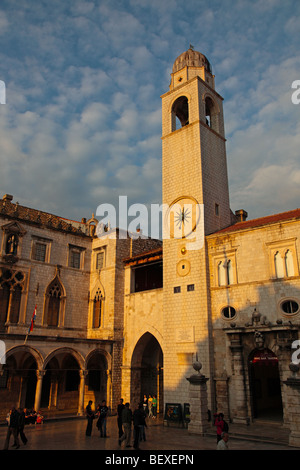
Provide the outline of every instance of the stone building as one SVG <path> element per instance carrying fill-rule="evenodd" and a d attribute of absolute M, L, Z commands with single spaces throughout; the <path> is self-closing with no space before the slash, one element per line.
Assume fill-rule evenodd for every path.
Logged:
<path fill-rule="evenodd" d="M 70 412 L 82 414 L 89 398 L 96 402 L 105 398 L 114 413 L 120 396 L 134 405 L 146 394 L 157 395 L 159 412 L 163 413 L 167 404 L 188 405 L 190 398 L 187 378 L 193 373 L 193 363 L 197 356 L 202 364 L 202 372 L 208 379 L 208 406 L 212 413 L 222 411 L 232 422 L 249 423 L 256 419 L 276 419 L 291 428 L 296 423 L 290 412 L 290 405 L 297 402 L 289 381 L 293 347 L 299 335 L 300 305 L 299 253 L 300 209 L 249 221 L 244 210 L 234 212 L 230 210 L 223 111 L 223 99 L 215 89 L 215 80 L 210 63 L 202 53 L 189 49 L 174 61 L 169 89 L 162 97 L 162 164 L 163 204 L 169 208 L 163 218 L 169 234 L 162 241 L 146 238 L 140 235 L 120 237 L 118 229 L 100 228 L 96 218 L 74 222 L 14 203 L 11 196 L 5 195 L 0 202 L 0 338 L 5 344 L 6 359 L 2 361 L 0 380 L 1 413 L 5 414 L 13 401 L 20 406 L 41 408 L 47 413 Z M 25 338 L 36 305 L 37 313 L 34 330 Z"/>

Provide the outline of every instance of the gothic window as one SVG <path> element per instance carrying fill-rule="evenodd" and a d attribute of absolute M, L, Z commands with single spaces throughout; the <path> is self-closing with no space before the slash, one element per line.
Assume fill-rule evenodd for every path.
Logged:
<path fill-rule="evenodd" d="M 20 306 L 21 302 L 22 289 L 20 285 L 16 285 L 12 290 L 11 294 L 12 296 L 11 301 L 10 312 L 10 316 L 9 318 L 11 323 L 18 323 L 19 319 Z"/>
<path fill-rule="evenodd" d="M 59 323 L 59 317 L 61 305 L 62 293 L 62 288 L 58 280 L 55 280 L 50 286 L 48 292 L 48 298 L 47 321 L 47 325 L 56 327 Z"/>
<path fill-rule="evenodd" d="M 94 298 L 93 313 L 93 328 L 100 328 L 101 324 L 102 309 L 103 297 L 100 289 L 98 289 Z"/>
<path fill-rule="evenodd" d="M 186 96 L 182 96 L 177 99 L 174 103 L 172 107 L 172 131 L 174 131 L 189 124 L 189 109 L 188 100 Z"/>
<path fill-rule="evenodd" d="M 4 325 L 6 322 L 11 323 L 18 323 L 19 319 L 24 279 L 25 281 L 25 275 L 20 271 L 7 270 L 3 271 L 2 275 L 0 277 L 0 325 Z"/>
<path fill-rule="evenodd" d="M 7 320 L 8 311 L 10 295 L 10 285 L 7 283 L 3 283 L 0 287 L 0 325 L 4 325 Z"/>

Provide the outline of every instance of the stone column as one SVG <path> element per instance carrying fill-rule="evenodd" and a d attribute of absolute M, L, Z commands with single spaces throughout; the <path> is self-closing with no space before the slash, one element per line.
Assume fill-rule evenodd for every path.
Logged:
<path fill-rule="evenodd" d="M 37 370 L 36 372 L 37 378 L 36 391 L 35 396 L 35 400 L 34 409 L 38 412 L 40 408 L 41 398 L 42 388 L 43 378 L 46 372 L 45 370 Z"/>
<path fill-rule="evenodd" d="M 291 363 L 289 367 L 292 372 L 291 376 L 287 378 L 287 380 L 283 382 L 287 387 L 286 400 L 286 409 L 288 410 L 289 418 L 290 433 L 289 438 L 289 445 L 295 447 L 300 447 L 300 378 L 297 374 L 300 368 L 297 364 Z"/>
<path fill-rule="evenodd" d="M 79 392 L 78 410 L 78 414 L 79 416 L 83 416 L 84 414 L 84 401 L 85 383 L 85 379 L 87 375 L 88 371 L 86 370 L 79 370 L 80 379 Z"/>
<path fill-rule="evenodd" d="M 193 365 L 194 368 L 198 373 L 188 378 L 189 384 L 190 419 L 188 426 L 188 432 L 192 434 L 198 434 L 204 436 L 207 432 L 209 427 L 208 418 L 208 407 L 207 386 L 206 384 L 209 379 L 200 373 L 202 366 L 198 359 L 196 355 L 196 361 Z"/>
<path fill-rule="evenodd" d="M 233 372 L 232 377 L 232 385 L 234 393 L 234 404 L 232 408 L 232 417 L 234 423 L 249 424 L 249 420 L 247 408 L 246 383 L 245 378 L 245 371 L 243 353 L 243 346 L 241 341 L 241 337 L 239 333 L 235 333 L 230 335 L 231 342 L 230 347 L 232 355 L 232 368 Z"/>

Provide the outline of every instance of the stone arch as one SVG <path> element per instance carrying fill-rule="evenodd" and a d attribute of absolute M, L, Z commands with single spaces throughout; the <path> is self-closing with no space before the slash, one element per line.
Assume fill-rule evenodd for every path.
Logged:
<path fill-rule="evenodd" d="M 202 98 L 203 104 L 204 104 L 204 108 L 206 123 L 210 128 L 216 132 L 220 133 L 220 108 L 216 100 L 213 96 L 213 95 L 209 93 L 205 93 Z"/>
<path fill-rule="evenodd" d="M 158 404 L 157 410 L 162 413 L 163 409 L 163 352 L 160 343 L 153 334 L 148 331 L 147 330 L 139 339 L 136 343 L 131 356 L 131 402 L 134 406 L 141 401 L 144 395 L 156 395 Z"/>
<path fill-rule="evenodd" d="M 271 349 L 264 347 L 256 348 L 251 351 L 248 357 L 250 391 L 252 415 L 253 418 L 275 419 L 282 420 L 283 409 L 282 406 L 281 385 L 277 356 Z"/>
<path fill-rule="evenodd" d="M 170 110 L 171 114 L 171 130 L 172 132 L 189 124 L 190 120 L 190 98 L 187 94 L 183 94 L 178 96 L 172 101 Z"/>
<path fill-rule="evenodd" d="M 85 390 L 85 396 L 87 401 L 91 399 L 94 402 L 99 404 L 102 400 L 106 400 L 108 406 L 111 406 L 111 375 L 112 359 L 109 353 L 102 349 L 95 349 L 87 355 L 85 362 L 85 369 L 87 372 L 87 376 Z"/>

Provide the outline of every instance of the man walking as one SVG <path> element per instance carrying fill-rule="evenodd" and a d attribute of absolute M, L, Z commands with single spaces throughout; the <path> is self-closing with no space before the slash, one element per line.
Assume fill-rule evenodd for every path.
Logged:
<path fill-rule="evenodd" d="M 124 431 L 124 433 L 119 440 L 119 446 L 121 446 L 121 444 L 125 439 L 125 446 L 127 447 L 131 447 L 130 443 L 131 433 L 132 413 L 131 409 L 130 408 L 130 404 L 127 402 L 122 412 L 122 423 Z"/>
<path fill-rule="evenodd" d="M 6 440 L 4 446 L 4 450 L 8 450 L 10 438 L 11 434 L 13 434 L 14 440 L 14 444 L 17 449 L 20 447 L 18 435 L 19 418 L 19 414 L 17 410 L 16 410 L 14 406 L 11 410 L 10 414 L 10 418 L 7 433 Z"/>

